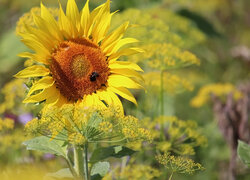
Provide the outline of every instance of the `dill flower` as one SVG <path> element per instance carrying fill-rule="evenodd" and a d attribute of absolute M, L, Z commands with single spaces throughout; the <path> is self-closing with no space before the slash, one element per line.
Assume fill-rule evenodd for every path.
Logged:
<path fill-rule="evenodd" d="M 159 163 L 163 165 L 168 169 L 169 169 L 173 172 L 183 173 L 192 174 L 196 171 L 200 170 L 204 170 L 204 169 L 201 164 L 197 163 L 196 163 L 191 159 L 185 157 L 179 156 L 174 156 L 166 153 L 162 155 L 158 155 L 157 154 L 156 159 Z"/>
<path fill-rule="evenodd" d="M 149 119 L 145 119 L 145 127 L 146 127 L 150 128 L 152 136 L 157 149 L 161 152 L 172 152 L 179 155 L 194 155 L 195 153 L 195 147 L 201 146 L 205 146 L 207 145 L 207 141 L 206 137 L 201 134 L 195 122 L 190 120 L 186 121 L 181 120 L 174 116 L 161 116 L 152 121 Z M 160 133 L 158 128 L 156 127 L 163 126 L 164 128 L 164 140 L 159 141 L 161 138 L 161 133 Z"/>
<path fill-rule="evenodd" d="M 193 86 L 192 85 L 189 81 L 178 76 L 170 73 L 168 72 L 164 72 L 163 75 L 163 87 L 165 92 L 172 94 L 176 94 L 181 92 L 185 90 L 191 91 L 193 90 Z M 161 73 L 159 72 L 148 72 L 143 75 L 143 77 L 145 80 L 145 85 L 147 88 L 148 89 L 157 90 L 161 85 Z"/>
<path fill-rule="evenodd" d="M 220 83 L 216 83 L 214 84 L 210 84 L 206 85 L 201 88 L 196 96 L 192 99 L 190 103 L 191 105 L 192 106 L 197 108 L 202 106 L 208 102 L 211 98 L 211 96 L 212 94 L 222 99 L 223 100 L 225 100 L 226 96 L 231 93 L 233 94 L 234 101 L 235 100 L 237 100 L 241 98 L 242 97 L 242 93 L 238 90 L 237 91 L 236 87 L 229 83 L 223 83 L 225 84 Z"/>
<path fill-rule="evenodd" d="M 17 104 L 21 102 L 21 99 L 25 97 L 25 81 L 22 79 L 15 79 L 13 80 L 12 80 L 6 84 L 4 86 L 1 90 L 1 92 L 4 97 L 3 102 L 1 102 L 0 107 L 0 113 L 4 113 L 5 111 L 12 110 L 16 107 Z"/>
<path fill-rule="evenodd" d="M 143 60 L 144 58 L 143 63 L 144 63 L 148 66 L 154 69 L 173 69 L 187 66 L 192 65 L 200 65 L 200 61 L 195 55 L 188 51 L 184 51 L 182 50 L 178 47 L 172 44 L 168 43 L 154 43 L 143 46 L 142 47 L 145 51 L 141 57 L 137 55 L 133 58 L 135 62 L 139 62 Z"/>
<path fill-rule="evenodd" d="M 158 169 L 154 168 L 149 165 L 139 164 L 128 164 L 122 171 L 120 168 L 116 168 L 113 173 L 112 171 L 103 178 L 105 180 L 111 180 L 113 176 L 120 179 L 132 180 L 136 179 L 137 180 L 145 180 L 143 179 L 149 180 L 154 179 L 158 177 L 160 177 L 161 173 Z"/>
<path fill-rule="evenodd" d="M 115 15 L 114 18 L 115 22 L 113 23 L 116 24 L 126 19 L 130 19 L 128 20 L 136 26 L 128 30 L 128 35 L 133 35 L 133 37 L 139 38 L 143 41 L 149 44 L 154 43 L 166 43 L 172 44 L 178 47 L 185 48 L 190 48 L 195 46 L 205 41 L 207 36 L 201 31 L 197 27 L 193 22 L 173 12 L 167 8 L 163 8 L 158 6 L 152 8 L 148 8 L 143 10 L 133 9 L 129 9 L 125 10 L 121 13 Z"/>
<path fill-rule="evenodd" d="M 26 124 L 25 128 L 27 133 L 36 134 L 41 134 L 49 137 L 53 139 L 56 139 L 68 142 L 72 144 L 78 145 L 82 145 L 86 142 L 92 142 L 90 143 L 99 142 L 124 142 L 149 141 L 152 139 L 149 131 L 141 127 L 138 119 L 132 116 L 125 116 L 122 111 L 112 107 L 106 108 L 87 107 L 83 108 L 72 104 L 68 104 L 61 107 L 53 106 L 44 108 L 41 114 L 41 119 L 36 118 Z"/>
<path fill-rule="evenodd" d="M 137 42 L 135 38 L 123 38 L 125 32 L 129 26 L 129 22 L 125 22 L 116 29 L 109 33 L 109 29 L 112 17 L 116 12 L 110 13 L 110 0 L 94 9 L 91 13 L 89 10 L 89 0 L 88 0 L 80 13 L 74 0 L 68 0 L 65 14 L 60 4 L 57 16 L 42 4 L 39 15 L 31 12 L 33 21 L 28 23 L 24 20 L 19 21 L 24 28 L 19 28 L 17 34 L 22 37 L 22 42 L 35 53 L 24 52 L 18 56 L 34 60 L 38 63 L 26 68 L 15 75 L 18 78 L 34 78 L 35 81 L 30 88 L 24 103 L 33 103 L 45 101 L 46 105 L 52 105 L 61 106 L 64 104 L 71 104 L 76 102 L 84 106 L 102 106 L 109 105 L 122 106 L 117 94 L 126 99 L 136 104 L 136 100 L 128 89 L 142 89 L 140 82 L 141 76 L 137 71 L 143 71 L 140 67 L 134 63 L 121 61 L 117 60 L 122 56 L 126 56 L 138 53 L 143 51 L 138 48 L 123 48 L 123 46 L 129 44 Z"/>
<path fill-rule="evenodd" d="M 14 128 L 14 120 L 9 118 L 3 118 L 5 119 L 0 118 L 0 132 L 3 131 L 9 130 Z"/>

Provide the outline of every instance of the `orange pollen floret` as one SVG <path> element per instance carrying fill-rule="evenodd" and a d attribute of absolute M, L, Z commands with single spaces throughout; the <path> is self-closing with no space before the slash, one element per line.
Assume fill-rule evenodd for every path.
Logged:
<path fill-rule="evenodd" d="M 50 70 L 52 75 L 55 80 L 55 84 L 60 91 L 62 95 L 70 101 L 76 101 L 83 98 L 85 95 L 92 94 L 106 84 L 109 74 L 108 62 L 106 61 L 106 57 L 98 46 L 89 40 L 83 38 L 81 39 L 75 39 L 67 41 L 62 42 L 54 52 L 52 55 L 52 58 L 50 66 Z"/>
<path fill-rule="evenodd" d="M 71 68 L 73 75 L 77 78 L 79 78 L 87 76 L 91 65 L 90 64 L 88 60 L 87 60 L 85 56 L 81 55 L 76 55 L 78 56 L 73 57 L 73 59 L 71 63 Z"/>

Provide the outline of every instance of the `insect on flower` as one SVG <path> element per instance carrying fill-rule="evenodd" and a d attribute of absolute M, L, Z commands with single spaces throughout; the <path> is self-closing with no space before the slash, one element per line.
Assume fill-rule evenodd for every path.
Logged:
<path fill-rule="evenodd" d="M 92 74 L 90 76 L 90 81 L 93 81 L 91 82 L 96 81 L 96 78 L 100 76 L 99 75 L 97 72 L 92 72 Z"/>

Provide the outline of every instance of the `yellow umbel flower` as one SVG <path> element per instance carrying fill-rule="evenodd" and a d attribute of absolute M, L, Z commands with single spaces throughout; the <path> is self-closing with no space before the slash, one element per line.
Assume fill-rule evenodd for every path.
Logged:
<path fill-rule="evenodd" d="M 190 103 L 192 107 L 198 108 L 209 102 L 210 99 L 212 94 L 216 96 L 222 98 L 220 99 L 225 100 L 227 95 L 229 95 L 231 92 L 235 101 L 241 98 L 242 98 L 242 93 L 233 85 L 229 83 L 216 83 L 214 84 L 210 84 L 206 85 L 201 88 L 196 96 L 192 99 Z"/>
<path fill-rule="evenodd" d="M 27 24 L 23 23 L 24 30 L 17 32 L 22 38 L 22 42 L 35 52 L 33 53 L 25 52 L 20 54 L 20 56 L 36 61 L 38 63 L 27 68 L 14 75 L 18 78 L 35 78 L 35 81 L 23 103 L 33 103 L 46 101 L 46 105 L 53 105 L 60 106 L 66 103 L 73 103 L 77 102 L 84 106 L 97 106 L 114 105 L 122 108 L 122 104 L 116 94 L 136 104 L 136 100 L 128 89 L 138 89 L 142 88 L 138 80 L 141 79 L 141 75 L 136 71 L 143 71 L 138 65 L 128 62 L 118 61 L 119 57 L 135 54 L 143 51 L 138 48 L 121 48 L 125 45 L 137 42 L 135 38 L 123 38 L 124 33 L 129 26 L 129 22 L 126 22 L 113 31 L 108 33 L 112 17 L 114 13 L 110 13 L 110 0 L 96 8 L 91 13 L 89 10 L 89 0 L 88 0 L 80 13 L 74 0 L 68 0 L 67 6 L 65 14 L 61 6 L 57 17 L 47 8 L 41 3 L 41 13 L 39 16 L 32 12 L 33 23 Z"/>
<path fill-rule="evenodd" d="M 5 130 L 9 130 L 14 128 L 14 120 L 10 119 L 11 118 L 7 118 L 1 119 L 0 117 L 0 132 Z"/>
<path fill-rule="evenodd" d="M 159 163 L 163 165 L 168 169 L 169 169 L 173 172 L 184 173 L 191 174 L 195 172 L 196 171 L 200 170 L 204 170 L 204 169 L 201 164 L 197 163 L 196 163 L 191 159 L 185 157 L 179 156 L 175 156 L 168 154 L 170 153 L 166 153 L 162 155 L 158 155 L 157 154 L 156 159 Z"/>
<path fill-rule="evenodd" d="M 66 104 L 59 108 L 56 106 L 46 106 L 42 111 L 41 115 L 41 119 L 35 118 L 31 121 L 30 121 L 25 125 L 25 129 L 28 134 L 41 134 L 50 138 L 55 139 L 66 141 L 72 144 L 78 145 L 82 145 L 86 142 L 100 142 L 104 141 L 107 142 L 107 139 L 110 143 L 115 142 L 115 143 L 122 142 L 133 142 L 152 141 L 152 137 L 150 133 L 147 129 L 142 128 L 140 123 L 138 119 L 132 116 L 125 116 L 119 109 L 111 107 L 105 108 L 89 107 L 83 108 L 80 106 L 76 106 L 73 104 Z"/>
<path fill-rule="evenodd" d="M 182 120 L 174 116 L 159 116 L 153 120 L 149 118 L 147 118 L 143 119 L 144 125 L 144 127 L 146 127 L 150 129 L 150 131 L 153 141 L 156 145 L 156 149 L 160 152 L 171 152 L 178 155 L 194 155 L 195 153 L 195 148 L 198 147 L 203 147 L 207 145 L 207 139 L 206 137 L 202 135 L 201 131 L 198 127 L 196 122 L 191 120 Z M 164 135 L 164 140 L 160 140 L 162 135 L 159 131 L 159 127 L 160 127 L 163 126 L 165 134 Z"/>
<path fill-rule="evenodd" d="M 167 72 L 163 72 L 163 85 L 164 91 L 165 91 L 170 94 L 176 94 L 184 91 L 185 90 L 191 91 L 193 90 L 193 86 L 192 85 L 189 81 L 178 76 L 174 74 Z M 151 90 L 156 91 L 160 88 L 161 84 L 161 73 L 156 71 L 154 71 L 152 72 L 144 73 L 143 78 L 145 79 L 145 83 L 146 89 L 150 89 Z"/>
<path fill-rule="evenodd" d="M 116 169 L 112 171 L 103 178 L 103 180 L 112 180 L 112 177 L 116 177 L 117 179 L 130 180 L 148 180 L 155 179 L 161 176 L 161 172 L 157 169 L 150 166 L 151 165 L 139 164 L 130 164 L 128 165 L 122 169 L 120 168 L 116 168 Z"/>

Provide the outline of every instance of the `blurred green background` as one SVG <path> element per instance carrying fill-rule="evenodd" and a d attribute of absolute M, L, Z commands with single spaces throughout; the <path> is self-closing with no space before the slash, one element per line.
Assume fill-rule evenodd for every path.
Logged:
<path fill-rule="evenodd" d="M 112 21 L 114 27 L 119 25 L 125 20 L 130 20 L 131 24 L 139 25 L 141 29 L 137 31 L 130 30 L 128 34 L 139 39 L 142 47 L 153 44 L 146 50 L 150 51 L 154 44 L 163 43 L 170 43 L 184 51 L 188 51 L 196 55 L 201 61 L 201 66 L 192 66 L 177 70 L 169 71 L 193 84 L 193 91 L 181 91 L 181 93 L 165 93 L 165 103 L 164 115 L 175 115 L 182 119 L 196 121 L 203 134 L 208 138 L 207 147 L 196 148 L 196 153 L 193 158 L 204 166 L 205 170 L 192 176 L 178 175 L 173 179 L 227 179 L 230 150 L 217 126 L 217 122 L 212 109 L 212 101 L 207 102 L 203 107 L 197 108 L 190 106 L 190 102 L 202 86 L 213 83 L 230 83 L 236 86 L 249 81 L 250 75 L 250 4 L 250 0 L 211 0 L 207 1 L 201 0 L 113 0 L 111 6 L 112 11 L 119 9 L 119 11 Z M 21 170 L 26 173 L 32 163 L 36 163 L 40 173 L 55 171 L 66 164 L 61 160 L 51 156 L 27 151 L 20 143 L 27 138 L 23 130 L 23 124 L 20 119 L 24 116 L 24 121 L 30 118 L 23 115 L 34 117 L 40 109 L 29 105 L 23 105 L 21 101 L 25 93 L 25 87 L 22 93 L 13 91 L 11 108 L 1 111 L 0 118 L 8 117 L 15 120 L 15 128 L 6 134 L 0 133 L 0 171 L 9 172 L 15 167 L 24 164 L 28 167 Z M 41 0 L 0 0 L 0 85 L 1 89 L 0 102 L 4 103 L 8 94 L 13 87 L 22 88 L 18 82 L 13 82 L 13 75 L 23 68 L 24 59 L 19 58 L 16 54 L 27 50 L 15 33 L 16 24 L 19 18 L 33 7 L 39 6 Z M 154 117 L 159 111 L 155 97 L 159 92 L 157 87 L 151 87 L 156 90 L 150 90 L 146 93 L 135 92 L 139 103 L 138 108 L 125 101 L 126 113 L 134 115 L 142 119 L 146 117 Z M 250 171 L 238 160 L 237 179 L 250 179 Z M 142 66 L 146 73 L 153 71 L 145 62 L 148 57 L 137 55 L 131 58 Z M 58 0 L 44 0 L 43 3 L 48 7 L 58 7 Z M 91 9 L 104 2 L 100 0 L 90 0 Z M 78 7 L 82 8 L 85 1 L 77 0 Z M 66 0 L 61 0 L 62 6 L 66 6 Z"/>

